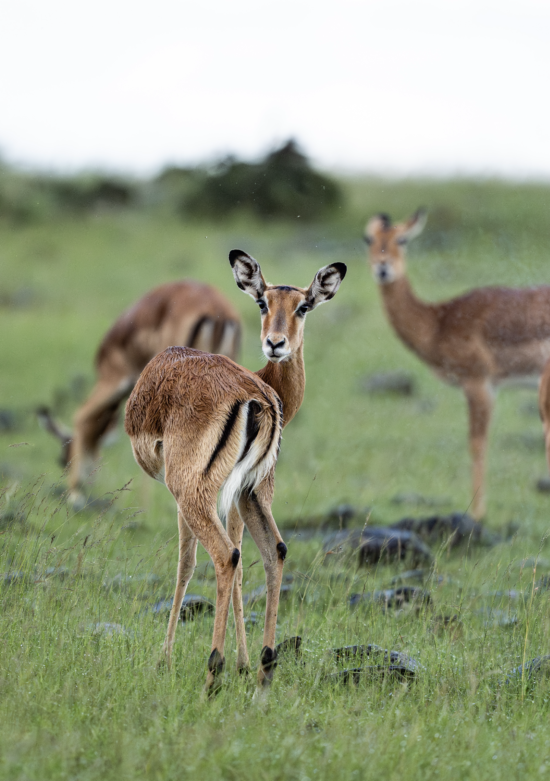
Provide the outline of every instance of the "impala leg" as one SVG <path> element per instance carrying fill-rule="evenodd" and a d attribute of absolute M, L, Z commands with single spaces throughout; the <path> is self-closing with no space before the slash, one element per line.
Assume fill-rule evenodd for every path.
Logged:
<path fill-rule="evenodd" d="M 484 516 L 486 511 L 484 490 L 485 462 L 489 427 L 493 404 L 492 392 L 488 383 L 484 382 L 465 384 L 464 389 L 468 403 L 469 415 L 469 442 L 472 461 L 473 493 L 473 504 L 472 515 L 478 520 Z"/>
<path fill-rule="evenodd" d="M 549 473 L 550 471 L 550 364 L 548 364 L 541 378 L 539 386 L 539 411 L 543 426 L 545 441 L 546 456 Z"/>
<path fill-rule="evenodd" d="M 165 662 L 170 669 L 171 663 L 171 656 L 181 607 L 186 590 L 195 568 L 196 562 L 197 539 L 191 531 L 182 515 L 178 509 L 179 545 L 179 555 L 176 586 L 166 635 L 163 647 L 163 655 L 158 665 Z"/>
<path fill-rule="evenodd" d="M 237 642 L 237 670 L 240 672 L 246 672 L 249 668 L 249 658 L 247 648 L 242 599 L 242 589 L 243 573 L 242 554 L 237 565 L 235 579 L 233 585 L 232 600 L 235 623 Z M 227 519 L 228 534 L 235 548 L 242 552 L 242 540 L 244 528 L 244 524 L 236 507 L 232 506 Z"/>
<path fill-rule="evenodd" d="M 241 552 L 233 545 L 216 512 L 214 502 L 211 510 L 202 512 L 197 509 L 201 506 L 196 496 L 192 501 L 188 502 L 183 509 L 186 521 L 191 531 L 208 552 L 214 564 L 217 581 L 216 607 L 211 652 L 208 662 L 208 671 L 206 685 L 206 691 L 215 688 L 219 685 L 219 677 L 223 670 L 225 662 L 224 655 L 224 648 L 227 625 L 229 606 L 232 594 L 235 575 Z"/>
<path fill-rule="evenodd" d="M 69 476 L 69 498 L 74 503 L 83 502 L 82 489 L 82 484 L 92 470 L 94 461 L 97 457 L 100 439 L 114 422 L 120 404 L 131 387 L 131 382 L 114 388 L 111 383 L 98 382 L 88 399 L 76 413 L 74 421 L 74 432 L 70 455 L 71 461 Z"/>
<path fill-rule="evenodd" d="M 258 674 L 258 686 L 267 686 L 271 683 L 276 665 L 275 642 L 276 626 L 280 591 L 283 574 L 283 565 L 287 550 L 273 518 L 271 511 L 272 487 L 267 480 L 258 487 L 257 491 L 242 496 L 239 502 L 239 510 L 262 556 L 266 577 L 267 595 L 263 645 Z"/>

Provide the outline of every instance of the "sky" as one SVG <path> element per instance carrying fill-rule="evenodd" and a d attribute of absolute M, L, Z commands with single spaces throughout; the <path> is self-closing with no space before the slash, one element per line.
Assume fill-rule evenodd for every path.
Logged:
<path fill-rule="evenodd" d="M 149 174 L 168 164 L 186 165 L 216 160 L 229 152 L 251 160 L 293 136 L 318 165 L 327 169 L 400 175 L 474 175 L 548 179 L 550 175 L 550 0 L 533 0 L 267 0 L 179 0 L 97 0 L 93 3 L 70 0 L 17 0 L 0 10 L 0 155 L 8 163 L 64 171 L 91 168 Z"/>

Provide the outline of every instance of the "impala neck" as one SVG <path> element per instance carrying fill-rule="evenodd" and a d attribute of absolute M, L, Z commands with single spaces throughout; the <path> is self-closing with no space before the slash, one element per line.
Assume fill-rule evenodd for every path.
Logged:
<path fill-rule="evenodd" d="M 383 302 L 389 319 L 398 335 L 407 346 L 425 360 L 429 360 L 437 325 L 436 307 L 425 303 L 416 297 L 407 277 L 403 276 L 391 283 L 380 286 Z"/>
<path fill-rule="evenodd" d="M 305 370 L 303 356 L 303 341 L 287 360 L 280 363 L 268 362 L 263 368 L 256 372 L 259 377 L 273 388 L 279 396 L 283 405 L 284 427 L 290 422 L 297 412 L 303 401 L 305 389 Z"/>

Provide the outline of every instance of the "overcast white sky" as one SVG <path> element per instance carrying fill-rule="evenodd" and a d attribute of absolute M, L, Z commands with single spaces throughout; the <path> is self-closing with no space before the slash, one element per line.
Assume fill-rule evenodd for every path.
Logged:
<path fill-rule="evenodd" d="M 187 163 L 209 160 L 229 151 L 251 158 L 293 135 L 318 164 L 328 167 L 396 173 L 469 173 L 550 178 L 550 0 L 276 0 L 179 0 L 96 0 L 92 3 L 69 0 L 19 0 L 3 4 L 0 20 L 0 154 L 10 162 L 66 169 L 97 167 L 149 173 L 168 163 Z"/>

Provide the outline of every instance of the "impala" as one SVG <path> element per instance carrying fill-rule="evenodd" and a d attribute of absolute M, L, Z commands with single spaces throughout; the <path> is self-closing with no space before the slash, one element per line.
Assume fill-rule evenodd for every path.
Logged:
<path fill-rule="evenodd" d="M 488 432 L 493 404 L 493 390 L 505 379 L 534 376 L 539 377 L 550 354 L 550 286 L 516 289 L 499 286 L 479 288 L 451 300 L 439 303 L 425 303 L 415 295 L 406 273 L 405 252 L 408 242 L 422 232 L 426 219 L 425 211 L 419 210 L 406 222 L 393 225 L 387 215 L 381 214 L 373 217 L 366 226 L 365 239 L 369 247 L 371 269 L 378 284 L 387 316 L 400 339 L 444 381 L 461 387 L 466 397 L 469 414 L 469 442 L 473 468 L 473 515 L 480 519 L 485 513 L 484 484 L 485 460 Z"/>
<path fill-rule="evenodd" d="M 46 429 L 62 441 L 61 463 L 65 467 L 70 463 L 68 500 L 77 507 L 84 506 L 83 484 L 90 474 L 98 456 L 101 440 L 116 427 L 119 407 L 132 390 L 142 370 L 153 357 L 170 345 L 186 345 L 236 358 L 238 353 L 241 333 L 240 317 L 229 301 L 213 287 L 190 280 L 184 280 L 163 285 L 151 291 L 121 315 L 103 338 L 96 356 L 97 381 L 88 398 L 76 412 L 73 433 L 57 423 L 46 407 L 38 410 L 39 418 Z"/>
<path fill-rule="evenodd" d="M 282 430 L 292 419 L 302 403 L 305 386 L 303 336 L 306 314 L 335 295 L 346 272 L 346 265 L 337 262 L 319 270 L 308 288 L 267 285 L 257 261 L 239 249 L 228 254 L 237 286 L 255 300 L 260 308 L 262 350 L 269 363 L 255 374 L 226 357 L 174 346 L 157 355 L 144 369 L 127 403 L 125 423 L 137 462 L 149 476 L 163 481 L 177 502 L 179 534 L 179 559 L 174 597 L 162 657 L 169 666 L 182 600 L 195 567 L 197 543 L 201 542 L 213 561 L 217 580 L 216 612 L 206 685 L 207 690 L 216 685 L 224 666 L 224 647 L 229 606 L 232 598 L 237 640 L 237 670 L 246 670 L 249 665 L 242 605 L 242 537 L 245 523 L 261 554 L 266 577 L 267 597 L 263 644 L 258 675 L 259 687 L 270 684 L 276 664 L 275 633 L 283 564 L 287 550 L 271 513 L 275 470 Z M 227 532 L 219 518 L 227 519 Z"/>

